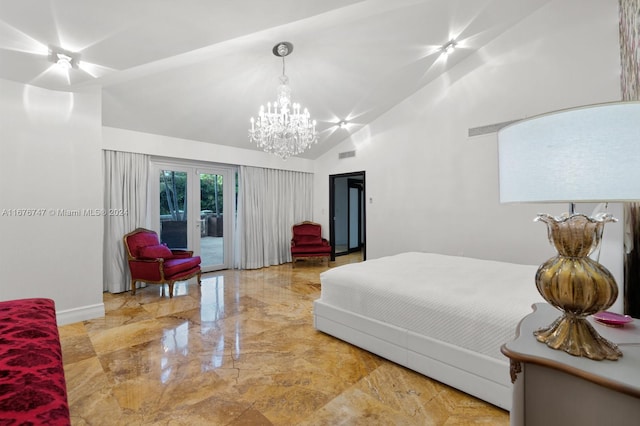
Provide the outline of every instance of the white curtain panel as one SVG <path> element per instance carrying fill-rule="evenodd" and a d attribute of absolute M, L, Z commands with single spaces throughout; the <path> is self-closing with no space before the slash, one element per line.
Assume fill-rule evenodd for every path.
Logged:
<path fill-rule="evenodd" d="M 104 203 L 105 207 L 103 265 L 103 290 L 113 293 L 123 292 L 130 289 L 130 276 L 123 239 L 124 235 L 139 227 L 148 228 L 147 219 L 147 194 L 150 159 L 148 155 L 130 153 L 105 150 L 103 159 L 104 179 Z M 109 212 L 117 212 L 117 214 L 109 214 Z"/>
<path fill-rule="evenodd" d="M 306 220 L 312 220 L 313 208 L 313 174 L 309 173 L 241 166 L 239 172 L 239 198 L 237 230 L 239 258 L 234 264 L 241 269 L 255 269 L 267 266 L 277 265 L 291 261 L 290 246 L 292 226 L 296 223 Z"/>

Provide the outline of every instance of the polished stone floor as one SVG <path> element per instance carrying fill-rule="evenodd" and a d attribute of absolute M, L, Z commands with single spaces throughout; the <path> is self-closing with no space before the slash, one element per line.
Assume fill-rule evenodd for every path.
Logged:
<path fill-rule="evenodd" d="M 155 285 L 139 290 L 135 296 L 128 294 L 104 294 L 106 317 L 60 327 L 72 425 L 413 425 L 508 424 L 508 413 L 446 386 L 315 330 L 312 321 L 312 303 L 320 294 L 319 273 L 327 268 L 326 262 L 297 262 L 294 269 L 290 264 L 250 271 L 229 270 L 204 275 L 201 288 L 193 281 L 176 284 L 176 294 L 172 299 L 160 296 L 160 286 Z M 356 260 L 358 254 L 338 257 L 331 267 Z"/>

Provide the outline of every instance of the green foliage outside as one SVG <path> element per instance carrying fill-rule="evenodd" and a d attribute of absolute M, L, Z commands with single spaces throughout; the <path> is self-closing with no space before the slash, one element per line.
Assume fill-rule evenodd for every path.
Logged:
<path fill-rule="evenodd" d="M 201 202 L 201 211 L 206 210 L 213 212 L 217 216 L 223 213 L 223 175 L 207 174 L 200 175 L 200 184 L 201 192 L 200 196 Z"/>
<path fill-rule="evenodd" d="M 183 221 L 187 219 L 187 202 L 186 195 L 187 173 L 164 170 L 160 172 L 160 216 L 171 216 L 170 220 L 179 221 Z M 210 212 L 214 215 L 222 214 L 223 210 L 223 176 L 212 174 L 200 174 L 201 200 L 200 210 Z"/>

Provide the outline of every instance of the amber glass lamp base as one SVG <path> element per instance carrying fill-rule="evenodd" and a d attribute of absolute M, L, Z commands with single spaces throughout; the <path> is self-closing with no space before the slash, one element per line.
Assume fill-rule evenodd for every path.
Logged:
<path fill-rule="evenodd" d="M 618 287 L 612 274 L 603 266 L 588 256 L 600 245 L 604 223 L 616 220 L 610 215 L 600 215 L 592 218 L 581 214 L 575 214 L 559 217 L 540 215 L 536 219 L 547 224 L 550 241 L 555 247 L 559 254 L 541 265 L 536 274 L 536 286 L 543 298 L 552 305 L 565 313 L 548 327 L 539 330 L 534 333 L 538 341 L 545 343 L 551 348 L 561 350 L 575 356 L 585 357 L 595 360 L 616 360 L 621 357 L 622 353 L 615 344 L 601 337 L 587 320 L 588 316 L 607 309 L 615 302 L 618 294 Z"/>
<path fill-rule="evenodd" d="M 534 334 L 538 341 L 545 343 L 551 348 L 564 351 L 574 356 L 585 357 L 596 360 L 608 359 L 609 360 L 616 360 L 622 356 L 622 353 L 615 344 L 600 336 L 592 326 L 586 319 L 573 316 L 566 313 L 548 327 L 538 330 Z"/>

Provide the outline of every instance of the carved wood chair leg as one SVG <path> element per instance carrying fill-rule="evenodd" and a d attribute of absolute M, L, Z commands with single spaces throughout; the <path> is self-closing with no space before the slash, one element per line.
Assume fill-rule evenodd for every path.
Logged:
<path fill-rule="evenodd" d="M 201 286 L 201 273 L 200 271 L 197 275 L 197 281 L 199 286 Z"/>
<path fill-rule="evenodd" d="M 168 284 L 169 288 L 169 297 L 172 298 L 173 296 L 174 281 L 170 281 Z"/>
<path fill-rule="evenodd" d="M 131 291 L 132 295 L 135 295 L 136 293 L 136 280 L 133 280 L 132 278 L 131 285 Z"/>

